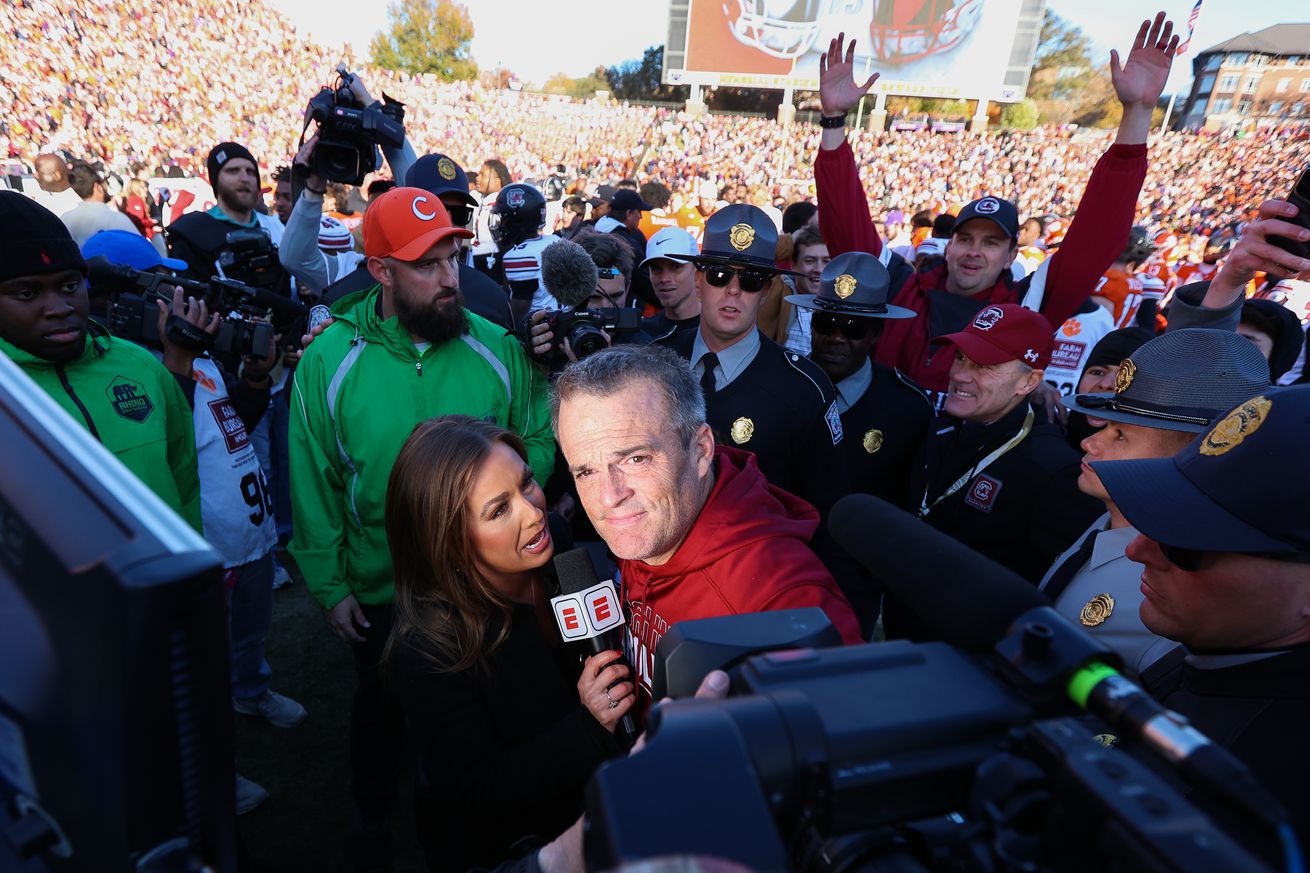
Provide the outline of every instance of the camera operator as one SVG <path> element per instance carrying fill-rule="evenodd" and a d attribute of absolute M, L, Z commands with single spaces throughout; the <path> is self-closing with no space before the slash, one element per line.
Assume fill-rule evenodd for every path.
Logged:
<path fill-rule="evenodd" d="M 233 141 L 217 144 L 210 152 L 206 162 L 208 175 L 217 203 L 205 213 L 189 213 L 172 222 L 166 231 L 170 255 L 189 264 L 188 278 L 204 281 L 215 275 L 228 276 L 270 290 L 286 290 L 282 269 L 270 270 L 261 263 L 261 276 L 253 276 L 239 260 L 225 270 L 220 260 L 225 252 L 230 252 L 228 235 L 235 230 L 259 230 L 266 236 L 272 247 L 280 245 L 284 226 L 276 216 L 257 211 L 261 184 L 257 162 L 247 148 Z"/>
<path fill-rule="evenodd" d="M 818 513 L 807 503 L 768 483 L 749 452 L 718 445 L 706 420 L 704 398 L 686 362 L 671 351 L 653 346 L 623 345 L 605 349 L 567 367 L 555 381 L 552 403 L 554 428 L 588 518 L 619 562 L 622 594 L 628 614 L 628 655 L 649 701 L 656 644 L 671 624 L 682 620 L 809 606 L 822 607 L 847 643 L 861 642 L 859 624 L 832 577 L 807 544 L 820 523 Z"/>
<path fill-rule="evenodd" d="M 109 335 L 103 327 L 88 318 L 87 264 L 64 224 L 51 212 L 20 194 L 0 191 L 0 348 L 77 421 L 83 425 L 136 476 L 197 530 L 202 529 L 194 431 L 189 408 L 178 382 L 144 348 Z"/>
<path fill-rule="evenodd" d="M 367 270 L 364 257 L 353 251 L 332 256 L 320 250 L 314 236 L 318 231 L 317 222 L 322 213 L 321 178 L 311 172 L 313 150 L 318 141 L 315 135 L 296 157 L 296 164 L 304 167 L 307 174 L 306 188 L 297 203 L 280 252 L 284 265 L 305 285 L 322 291 L 321 301 L 330 306 L 348 296 L 372 287 L 376 282 Z M 446 208 L 454 225 L 466 229 L 473 223 L 476 201 L 470 193 L 467 176 L 462 168 L 445 154 L 431 154 L 415 159 L 407 139 L 399 154 L 389 149 L 386 153 L 392 168 L 408 187 L 423 189 L 437 196 Z M 459 270 L 459 286 L 465 305 L 470 311 L 507 330 L 512 328 L 509 303 L 504 291 L 485 275 L 467 264 L 461 247 Z"/>
<path fill-rule="evenodd" d="M 561 300 L 561 310 L 538 310 L 529 317 L 531 353 L 535 359 L 552 361 L 555 369 L 579 359 L 566 336 L 556 338 L 548 319 L 557 312 L 583 309 L 592 310 L 629 310 L 629 293 L 634 259 L 624 243 L 612 236 L 585 228 L 571 240 L 588 255 L 595 266 L 597 275 L 594 290 L 579 306 L 569 299 Z M 607 345 L 622 343 L 648 344 L 652 339 L 640 329 L 619 330 L 612 333 L 599 328 Z M 557 347 L 563 355 L 552 358 L 552 353 Z M 633 322 L 639 321 L 633 309 Z"/>
<path fill-rule="evenodd" d="M 1304 738 L 1310 734 L 1310 516 L 1304 509 L 1310 477 L 1305 464 L 1283 461 L 1300 457 L 1310 422 L 1310 386 L 1270 389 L 1242 404 L 1172 457 L 1092 462 L 1092 469 L 1120 513 L 1139 533 L 1125 548 L 1128 558 L 1142 565 L 1140 619 L 1149 631 L 1186 646 L 1188 653 L 1173 689 L 1162 702 L 1245 763 L 1259 781 L 1291 811 L 1302 845 L 1310 838 L 1310 756 L 1305 755 Z"/>

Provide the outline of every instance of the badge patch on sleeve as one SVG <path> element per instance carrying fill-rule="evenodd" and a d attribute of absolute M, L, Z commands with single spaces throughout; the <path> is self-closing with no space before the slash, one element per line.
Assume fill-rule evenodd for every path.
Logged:
<path fill-rule="evenodd" d="M 842 425 L 839 412 L 834 401 L 830 406 L 825 416 L 825 419 L 829 428 L 833 444 L 835 445 L 841 442 L 843 434 Z"/>
<path fill-rule="evenodd" d="M 983 512 L 991 512 L 1002 485 L 1000 481 L 980 473 L 971 483 L 965 497 L 965 503 Z"/>

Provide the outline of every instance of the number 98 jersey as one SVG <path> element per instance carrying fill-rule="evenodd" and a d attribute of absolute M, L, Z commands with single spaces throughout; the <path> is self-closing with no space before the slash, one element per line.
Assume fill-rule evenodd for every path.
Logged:
<path fill-rule="evenodd" d="M 196 358 L 192 364 L 195 389 L 193 414 L 201 497 L 201 508 L 204 536 L 229 568 L 248 563 L 261 557 L 276 545 L 277 533 L 273 512 L 273 497 L 244 424 L 228 395 L 222 371 L 215 362 L 207 358 Z"/>

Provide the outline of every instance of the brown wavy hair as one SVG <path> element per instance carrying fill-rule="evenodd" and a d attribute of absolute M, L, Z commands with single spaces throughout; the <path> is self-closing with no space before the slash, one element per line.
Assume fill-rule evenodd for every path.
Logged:
<path fill-rule="evenodd" d="M 520 436 L 496 425 L 464 415 L 450 415 L 418 423 L 402 448 L 391 472 L 386 496 L 385 527 L 394 570 L 395 590 L 395 621 L 382 657 L 388 658 L 397 645 L 409 645 L 429 659 L 436 672 L 457 673 L 479 665 L 509 636 L 513 605 L 477 570 L 466 501 L 476 476 L 497 443 L 506 444 L 526 461 L 528 452 Z"/>

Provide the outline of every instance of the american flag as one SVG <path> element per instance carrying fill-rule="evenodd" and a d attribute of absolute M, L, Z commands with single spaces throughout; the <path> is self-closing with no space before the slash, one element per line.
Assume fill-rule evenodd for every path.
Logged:
<path fill-rule="evenodd" d="M 1177 48 L 1177 55 L 1181 57 L 1187 50 L 1194 32 L 1196 23 L 1202 6 L 1203 0 L 1197 0 L 1189 15 L 1188 22 L 1188 33 L 1186 39 L 1180 42 Z"/>

